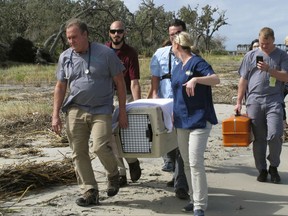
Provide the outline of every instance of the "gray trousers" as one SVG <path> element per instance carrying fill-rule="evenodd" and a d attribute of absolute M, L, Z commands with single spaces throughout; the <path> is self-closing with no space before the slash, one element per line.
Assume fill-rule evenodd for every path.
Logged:
<path fill-rule="evenodd" d="M 269 161 L 271 166 L 278 167 L 280 163 L 280 156 L 282 148 L 283 122 L 283 108 L 282 103 L 272 103 L 268 104 L 257 104 L 247 105 L 247 115 L 251 118 L 252 122 L 252 129 L 254 136 L 253 149 L 253 153 L 256 167 L 259 171 L 267 169 L 266 154 L 267 156 L 267 145 L 269 148 L 269 152 L 267 158 Z"/>

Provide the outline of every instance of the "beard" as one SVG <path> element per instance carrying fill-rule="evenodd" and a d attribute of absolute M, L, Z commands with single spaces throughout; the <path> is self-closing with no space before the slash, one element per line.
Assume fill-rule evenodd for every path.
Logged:
<path fill-rule="evenodd" d="M 125 40 L 124 36 L 118 41 L 113 40 L 113 39 L 111 36 L 110 38 L 112 42 L 114 45 L 118 45 L 122 43 L 123 41 L 124 43 L 124 38 Z"/>

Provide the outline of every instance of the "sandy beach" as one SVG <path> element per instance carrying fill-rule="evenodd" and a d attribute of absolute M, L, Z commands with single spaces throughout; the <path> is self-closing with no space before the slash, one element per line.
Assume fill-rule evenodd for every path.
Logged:
<path fill-rule="evenodd" d="M 100 206 L 82 207 L 76 205 L 75 201 L 80 194 L 77 184 L 47 188 L 40 191 L 30 193 L 19 201 L 18 198 L 4 202 L 0 202 L 1 208 L 9 211 L 5 211 L 5 215 L 32 215 L 42 216 L 51 215 L 72 216 L 97 215 L 101 216 L 120 215 L 151 215 L 155 216 L 166 215 L 188 215 L 180 210 L 189 202 L 187 201 L 179 200 L 175 195 L 173 188 L 166 187 L 166 182 L 172 178 L 172 173 L 162 172 L 163 158 L 139 158 L 142 170 L 142 176 L 138 182 L 131 183 L 128 170 L 129 185 L 120 189 L 119 193 L 113 197 L 108 197 L 105 192 L 107 184 L 104 169 L 96 157 L 93 162 L 96 178 L 99 183 L 100 195 Z M 287 161 L 288 153 L 288 144 L 284 142 L 281 163 L 279 170 L 282 180 L 281 184 L 274 184 L 270 182 L 262 183 L 255 181 L 258 173 L 254 165 L 251 146 L 238 148 L 233 147 L 223 147 L 222 142 L 222 131 L 221 124 L 223 119 L 230 117 L 233 113 L 233 105 L 216 104 L 215 107 L 217 113 L 219 124 L 213 127 L 209 140 L 208 148 L 205 154 L 207 175 L 209 190 L 209 199 L 208 208 L 204 215 L 211 216 L 227 216 L 238 215 L 253 216 L 288 215 L 288 165 Z M 52 148 L 46 147 L 42 149 L 45 153 L 45 157 L 37 158 L 31 157 L 30 160 L 46 161 L 53 160 L 62 160 L 64 155 L 70 156 L 71 152 L 70 147 Z M 7 159 L 0 158 L 1 164 L 12 162 Z"/>

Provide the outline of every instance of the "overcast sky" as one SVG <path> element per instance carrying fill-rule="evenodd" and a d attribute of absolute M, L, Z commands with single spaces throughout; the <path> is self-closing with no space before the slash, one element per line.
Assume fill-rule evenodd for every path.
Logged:
<path fill-rule="evenodd" d="M 225 45 L 227 50 L 236 50 L 236 46 L 239 44 L 249 44 L 254 39 L 258 37 L 259 30 L 263 27 L 269 27 L 273 29 L 275 34 L 275 43 L 280 44 L 284 43 L 284 39 L 288 34 L 288 1 L 286 0 L 234 0 L 161 0 L 154 0 L 155 5 L 158 6 L 164 5 L 165 11 L 173 11 L 177 12 L 181 7 L 190 5 L 193 9 L 198 3 L 200 8 L 208 4 L 214 7 L 218 7 L 220 11 L 226 11 L 226 22 L 229 24 L 220 28 L 217 34 L 226 37 Z M 139 6 L 143 0 L 122 0 L 127 7 L 132 13 L 139 9 Z"/>

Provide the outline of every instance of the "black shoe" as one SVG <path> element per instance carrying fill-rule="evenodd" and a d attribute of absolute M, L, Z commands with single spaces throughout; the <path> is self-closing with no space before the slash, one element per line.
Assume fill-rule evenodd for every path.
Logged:
<path fill-rule="evenodd" d="M 269 173 L 271 176 L 271 182 L 276 183 L 274 184 L 280 183 L 281 179 L 278 173 L 277 167 L 274 167 L 270 166 L 269 169 Z"/>
<path fill-rule="evenodd" d="M 162 171 L 169 172 L 173 172 L 174 170 L 174 164 L 171 162 L 166 162 L 162 168 Z"/>
<path fill-rule="evenodd" d="M 184 212 L 185 212 L 189 213 L 194 211 L 194 205 L 191 203 L 189 203 L 189 204 L 185 206 L 182 210 Z"/>
<path fill-rule="evenodd" d="M 132 163 L 128 163 L 129 167 L 130 175 L 132 182 L 136 182 L 141 176 L 141 170 L 139 160 L 135 161 L 137 162 Z"/>
<path fill-rule="evenodd" d="M 189 195 L 186 191 L 185 189 L 181 188 L 177 189 L 176 188 L 175 195 L 176 197 L 180 199 L 185 200 L 189 199 Z"/>
<path fill-rule="evenodd" d="M 90 189 L 84 193 L 83 196 L 83 197 L 77 199 L 76 202 L 77 205 L 81 206 L 98 205 L 99 203 L 99 194 L 98 190 L 94 189 Z"/>
<path fill-rule="evenodd" d="M 174 178 L 171 179 L 173 180 L 168 181 L 166 184 L 167 187 L 174 187 Z"/>
<path fill-rule="evenodd" d="M 257 181 L 262 182 L 266 182 L 267 181 L 268 171 L 266 170 L 262 170 L 257 178 Z"/>
<path fill-rule="evenodd" d="M 118 193 L 120 185 L 119 184 L 119 174 L 116 175 L 112 177 L 108 178 L 108 181 L 107 194 L 109 197 L 114 196 Z"/>
<path fill-rule="evenodd" d="M 119 178 L 119 185 L 120 187 L 124 187 L 124 186 L 128 185 L 127 178 L 128 177 L 120 175 Z"/>

